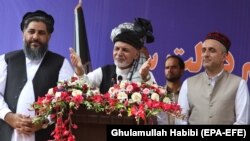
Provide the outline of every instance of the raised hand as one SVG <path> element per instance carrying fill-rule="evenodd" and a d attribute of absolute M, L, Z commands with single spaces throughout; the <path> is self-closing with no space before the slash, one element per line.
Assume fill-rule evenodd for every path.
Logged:
<path fill-rule="evenodd" d="M 144 81 L 148 81 L 150 79 L 149 74 L 149 70 L 154 70 L 156 67 L 158 63 L 158 53 L 154 53 L 152 58 L 149 54 L 149 57 L 147 61 L 142 65 L 139 71 L 139 72 L 141 76 Z"/>
<path fill-rule="evenodd" d="M 150 55 L 148 59 L 145 63 L 144 61 L 144 63 L 139 70 L 139 72 L 141 76 L 144 81 L 148 81 L 147 78 L 148 74 L 149 76 L 149 71 L 151 64 L 150 63 L 152 59 Z"/>
<path fill-rule="evenodd" d="M 70 54 L 70 59 L 73 66 L 75 70 L 76 75 L 81 76 L 84 74 L 84 69 L 81 59 L 76 53 L 73 48 L 69 48 Z"/>

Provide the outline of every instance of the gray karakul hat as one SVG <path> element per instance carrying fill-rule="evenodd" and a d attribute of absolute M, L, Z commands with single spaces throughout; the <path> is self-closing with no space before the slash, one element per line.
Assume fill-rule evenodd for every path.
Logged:
<path fill-rule="evenodd" d="M 145 42 L 150 43 L 154 42 L 153 29 L 150 21 L 142 18 L 136 18 L 134 22 L 135 23 L 130 23 L 126 22 L 119 25 L 113 29 L 112 28 L 111 35 L 111 39 L 113 43 L 120 41 L 127 43 L 131 45 L 137 49 L 141 49 L 144 45 Z"/>

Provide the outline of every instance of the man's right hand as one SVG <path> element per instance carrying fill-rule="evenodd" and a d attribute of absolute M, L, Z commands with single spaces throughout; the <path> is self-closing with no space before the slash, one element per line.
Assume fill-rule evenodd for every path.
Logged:
<path fill-rule="evenodd" d="M 30 133 L 34 132 L 33 127 L 32 120 L 29 116 L 25 116 L 20 114 L 13 113 L 9 112 L 11 113 L 7 113 L 4 119 L 9 125 L 18 131 L 18 133 L 28 134 L 32 134 Z"/>
<path fill-rule="evenodd" d="M 69 48 L 70 53 L 70 57 L 71 61 L 72 64 L 75 69 L 75 72 L 77 76 L 82 76 L 84 73 L 84 69 L 81 59 L 76 53 L 73 48 Z"/>

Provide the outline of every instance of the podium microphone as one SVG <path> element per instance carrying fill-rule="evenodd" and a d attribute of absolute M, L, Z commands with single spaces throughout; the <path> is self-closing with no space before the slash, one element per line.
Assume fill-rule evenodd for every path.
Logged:
<path fill-rule="evenodd" d="M 117 78 L 116 80 L 117 75 L 115 74 L 113 74 L 111 80 L 111 86 L 112 86 L 117 83 Z"/>
<path fill-rule="evenodd" d="M 123 79 L 121 75 L 119 75 L 118 78 L 118 84 L 120 84 L 122 80 Z"/>

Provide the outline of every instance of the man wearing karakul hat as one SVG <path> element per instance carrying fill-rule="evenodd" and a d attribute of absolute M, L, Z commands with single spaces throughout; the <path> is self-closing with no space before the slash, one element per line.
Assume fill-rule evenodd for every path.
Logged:
<path fill-rule="evenodd" d="M 71 63 L 75 66 L 76 70 L 75 71 L 78 76 L 84 75 L 83 77 L 92 85 L 100 88 L 101 93 L 106 93 L 112 85 L 118 81 L 123 80 L 137 81 L 140 82 L 142 81 L 155 82 L 154 78 L 152 74 L 149 70 L 151 57 L 143 64 L 140 63 L 140 56 L 143 55 L 140 50 L 144 45 L 145 42 L 150 43 L 154 41 L 154 38 L 152 34 L 152 26 L 150 21 L 141 18 L 137 18 L 134 23 L 123 23 L 114 28 L 111 33 L 111 39 L 114 44 L 113 54 L 114 64 L 112 65 L 107 65 L 100 67 L 93 71 L 87 74 L 84 74 L 84 69 L 79 57 L 75 53 L 71 48 Z M 139 69 L 141 69 L 140 74 Z"/>
<path fill-rule="evenodd" d="M 182 109 L 182 113 L 186 115 L 185 120 L 183 121 L 178 120 L 177 124 L 226 124 L 230 125 L 235 124 L 250 124 L 250 103 L 249 92 L 248 87 L 245 80 L 240 77 L 230 73 L 224 69 L 224 62 L 226 61 L 226 57 L 230 48 L 231 43 L 227 36 L 217 32 L 212 32 L 207 35 L 204 41 L 202 47 L 202 58 L 203 66 L 206 71 L 196 75 L 185 80 L 181 88 L 178 102 Z"/>

